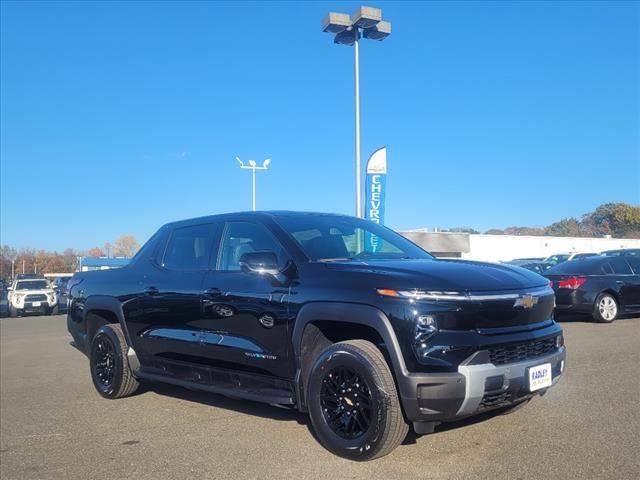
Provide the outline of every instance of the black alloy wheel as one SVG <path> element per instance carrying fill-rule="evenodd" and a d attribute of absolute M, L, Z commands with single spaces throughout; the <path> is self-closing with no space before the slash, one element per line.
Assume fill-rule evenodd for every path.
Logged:
<path fill-rule="evenodd" d="M 138 390 L 139 383 L 130 367 L 127 355 L 129 347 L 120 326 L 116 324 L 107 324 L 99 328 L 92 340 L 89 353 L 91 375 L 95 388 L 101 396 L 111 399 L 120 398 L 132 395 Z M 96 322 L 101 320 L 90 312 L 87 316 Z"/>
<path fill-rule="evenodd" d="M 366 381 L 354 371 L 344 366 L 333 370 L 324 377 L 320 392 L 320 403 L 324 418 L 331 430 L 343 439 L 351 440 L 359 438 L 367 432 L 371 424 L 372 418 L 372 397 L 371 390 Z"/>
<path fill-rule="evenodd" d="M 113 385 L 113 383 L 115 376 L 115 358 L 116 352 L 112 341 L 103 333 L 99 333 L 96 337 L 95 342 L 95 346 L 92 353 L 95 373 L 100 387 L 105 391 L 109 391 Z"/>
<path fill-rule="evenodd" d="M 402 443 L 408 431 L 399 400 L 393 376 L 380 349 L 369 341 L 357 339 L 330 344 L 318 354 L 310 371 L 307 383 L 308 410 L 316 436 L 325 448 L 338 455 L 355 461 L 366 461 L 385 456 Z"/>

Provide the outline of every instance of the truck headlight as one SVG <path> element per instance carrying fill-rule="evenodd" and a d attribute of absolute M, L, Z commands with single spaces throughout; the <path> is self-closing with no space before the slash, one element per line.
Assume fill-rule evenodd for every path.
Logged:
<path fill-rule="evenodd" d="M 25 297 L 25 294 L 15 294 L 14 297 L 13 297 L 16 303 L 21 303 L 23 298 Z"/>
<path fill-rule="evenodd" d="M 437 319 L 432 315 L 421 315 L 416 318 L 414 326 L 414 345 L 419 358 L 428 355 L 428 347 L 427 340 L 431 337 L 438 331 Z"/>
<path fill-rule="evenodd" d="M 51 304 L 55 303 L 56 299 L 56 298 L 55 294 L 52 293 L 47 295 L 48 296 L 48 300 L 50 304 Z"/>

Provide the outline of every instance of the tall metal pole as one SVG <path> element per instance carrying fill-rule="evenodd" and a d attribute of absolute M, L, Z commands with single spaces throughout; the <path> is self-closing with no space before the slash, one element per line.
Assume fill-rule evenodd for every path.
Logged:
<path fill-rule="evenodd" d="M 361 194 L 361 170 L 360 147 L 360 103 L 359 80 L 359 39 L 360 35 L 358 27 L 354 25 L 355 31 L 355 42 L 354 46 L 355 56 L 355 118 L 356 126 L 355 139 L 356 143 L 355 147 L 356 151 L 356 217 L 362 217 Z"/>
<path fill-rule="evenodd" d="M 256 167 L 252 168 L 252 183 L 253 187 L 252 192 L 253 192 L 252 199 L 252 208 L 254 212 L 256 209 Z"/>

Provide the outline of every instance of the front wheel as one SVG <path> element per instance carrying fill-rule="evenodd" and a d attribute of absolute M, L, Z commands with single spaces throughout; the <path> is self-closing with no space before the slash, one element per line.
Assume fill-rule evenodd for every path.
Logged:
<path fill-rule="evenodd" d="M 13 318 L 16 317 L 17 317 L 18 313 L 17 309 L 14 307 L 10 305 L 9 308 L 9 316 Z"/>
<path fill-rule="evenodd" d="M 408 426 L 404 419 L 392 374 L 380 350 L 370 342 L 362 340 L 352 340 L 334 344 L 325 349 L 317 358 L 310 373 L 308 391 L 308 401 L 310 418 L 315 431 L 322 445 L 335 454 L 352 460 L 363 461 L 375 459 L 386 455 L 402 443 L 408 432 Z"/>
<path fill-rule="evenodd" d="M 113 399 L 134 395 L 140 384 L 131 371 L 127 357 L 128 347 L 120 325 L 108 324 L 101 327 L 96 333 L 92 341 L 89 354 L 91 375 L 95 387 L 99 394 L 106 398 Z"/>
<path fill-rule="evenodd" d="M 596 299 L 593 317 L 597 322 L 604 323 L 611 323 L 618 317 L 619 311 L 619 307 L 615 297 L 608 293 L 601 293 Z"/>

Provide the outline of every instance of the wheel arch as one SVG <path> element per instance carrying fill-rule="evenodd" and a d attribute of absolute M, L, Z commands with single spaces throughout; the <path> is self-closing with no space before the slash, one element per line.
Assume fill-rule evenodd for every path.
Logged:
<path fill-rule="evenodd" d="M 109 296 L 95 295 L 87 298 L 84 305 L 83 320 L 86 329 L 87 339 L 87 344 L 90 344 L 92 336 L 103 324 L 120 324 L 126 340 L 129 347 L 131 347 L 131 341 L 125 321 L 121 303 L 118 299 Z M 89 314 L 96 315 L 105 321 L 97 325 L 89 319 Z"/>
<path fill-rule="evenodd" d="M 295 377 L 295 386 L 298 409 L 306 412 L 306 383 L 314 360 L 319 352 L 331 344 L 342 340 L 362 338 L 383 347 L 386 359 L 396 379 L 407 374 L 407 370 L 397 337 L 386 315 L 378 308 L 368 305 L 332 302 L 316 302 L 303 305 L 294 323 L 292 339 L 296 370 Z M 348 328 L 338 330 L 334 327 L 348 325 Z"/>

